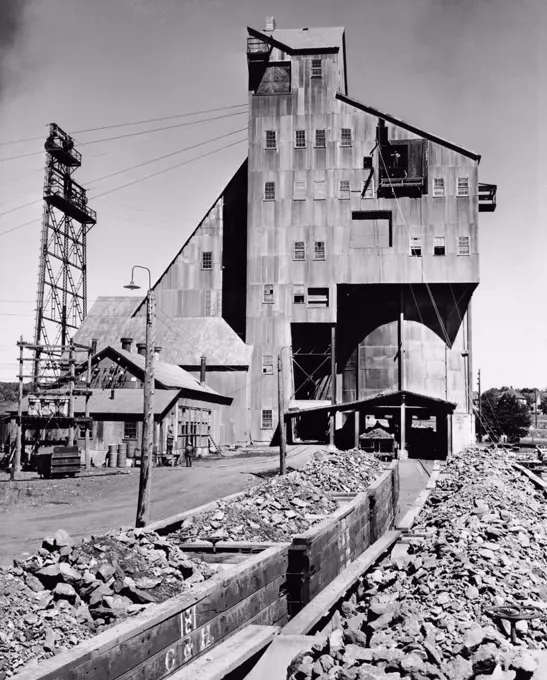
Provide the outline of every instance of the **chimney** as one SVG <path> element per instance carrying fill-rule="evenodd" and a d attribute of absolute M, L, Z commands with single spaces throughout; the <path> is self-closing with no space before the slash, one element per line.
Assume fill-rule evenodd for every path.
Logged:
<path fill-rule="evenodd" d="M 154 352 L 154 358 L 155 360 L 159 360 L 160 355 L 162 348 L 161 346 L 155 346 L 153 350 Z"/>
<path fill-rule="evenodd" d="M 274 31 L 276 27 L 275 17 L 266 17 L 265 22 L 265 31 Z"/>
<path fill-rule="evenodd" d="M 121 339 L 121 346 L 122 350 L 124 350 L 130 352 L 132 351 L 132 348 L 133 338 L 123 337 Z"/>
<path fill-rule="evenodd" d="M 137 353 L 143 356 L 146 356 L 146 343 L 139 342 L 141 343 L 136 343 Z"/>
<path fill-rule="evenodd" d="M 98 339 L 94 338 L 91 341 L 91 351 L 94 356 L 97 352 Z"/>
<path fill-rule="evenodd" d="M 206 381 L 206 357 L 202 355 L 201 359 L 200 372 L 200 385 L 204 385 Z"/>

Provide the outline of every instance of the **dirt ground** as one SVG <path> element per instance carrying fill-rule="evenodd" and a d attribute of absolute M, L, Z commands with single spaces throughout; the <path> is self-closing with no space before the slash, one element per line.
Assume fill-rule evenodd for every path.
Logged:
<path fill-rule="evenodd" d="M 14 557 L 33 553 L 40 547 L 42 538 L 64 528 L 73 538 L 103 533 L 110 529 L 122 526 L 134 526 L 139 480 L 139 469 L 128 469 L 127 473 L 110 475 L 99 472 L 96 476 L 56 480 L 43 480 L 34 475 L 29 479 L 11 483 L 7 474 L 0 475 L 0 566 L 10 565 Z M 257 474 L 275 469 L 278 463 L 276 455 L 260 455 L 253 457 L 232 457 L 211 461 L 195 461 L 192 468 L 153 468 L 152 475 L 151 521 L 167 517 L 242 490 L 261 481 Z M 291 447 L 288 453 L 288 465 L 297 469 L 311 458 L 315 447 Z"/>

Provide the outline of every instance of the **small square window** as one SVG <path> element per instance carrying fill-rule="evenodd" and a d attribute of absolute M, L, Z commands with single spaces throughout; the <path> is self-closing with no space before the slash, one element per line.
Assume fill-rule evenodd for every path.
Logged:
<path fill-rule="evenodd" d="M 364 156 L 363 159 L 363 169 L 372 169 L 373 167 L 373 161 L 372 156 Z"/>
<path fill-rule="evenodd" d="M 306 181 L 295 181 L 293 188 L 293 200 L 306 200 L 307 186 Z"/>
<path fill-rule="evenodd" d="M 307 143 L 306 136 L 306 130 L 304 129 L 299 129 L 295 131 L 295 147 L 298 148 L 306 148 Z"/>
<path fill-rule="evenodd" d="M 348 180 L 340 180 L 339 187 L 339 198 L 344 200 L 345 199 L 350 199 L 350 181 Z"/>
<path fill-rule="evenodd" d="M 261 429 L 273 429 L 273 409 L 263 409 L 261 412 Z"/>
<path fill-rule="evenodd" d="M 457 191 L 456 195 L 460 197 L 465 197 L 469 196 L 469 177 L 457 177 Z"/>
<path fill-rule="evenodd" d="M 460 236 L 458 239 L 458 255 L 463 256 L 470 256 L 470 240 L 469 236 Z"/>
<path fill-rule="evenodd" d="M 83 439 L 85 439 L 86 435 L 86 431 L 89 432 L 89 439 L 93 439 L 93 430 L 91 426 L 88 429 L 84 424 L 83 426 L 79 426 L 78 431 L 78 438 Z"/>
<path fill-rule="evenodd" d="M 202 270 L 212 270 L 213 266 L 212 256 L 212 252 L 208 251 L 204 251 L 206 252 L 202 252 L 201 267 Z"/>
<path fill-rule="evenodd" d="M 320 59 L 312 59 L 311 70 L 311 77 L 314 78 L 322 78 L 322 60 Z"/>
<path fill-rule="evenodd" d="M 130 439 L 134 440 L 137 439 L 137 421 L 124 421 L 124 430 L 123 439 Z"/>
<path fill-rule="evenodd" d="M 308 288 L 308 307 L 329 307 L 329 288 Z"/>
<path fill-rule="evenodd" d="M 314 260 L 319 261 L 324 261 L 326 258 L 325 241 L 315 241 L 314 248 Z"/>
<path fill-rule="evenodd" d="M 433 197 L 445 197 L 445 183 L 444 178 L 433 178 Z"/>
<path fill-rule="evenodd" d="M 265 130 L 265 149 L 277 149 L 277 130 Z"/>
<path fill-rule="evenodd" d="M 446 256 L 445 237 L 443 236 L 438 236 L 434 238 L 434 245 L 433 254 L 436 256 Z"/>
<path fill-rule="evenodd" d="M 341 131 L 341 146 L 344 147 L 351 147 L 352 145 L 352 130 L 349 128 L 342 128 Z"/>
<path fill-rule="evenodd" d="M 273 354 L 262 354 L 262 375 L 273 375 Z"/>
<path fill-rule="evenodd" d="M 324 129 L 316 129 L 315 132 L 315 147 L 318 148 L 325 148 L 326 146 L 326 130 Z"/>
<path fill-rule="evenodd" d="M 268 304 L 273 304 L 274 302 L 274 288 L 273 284 L 265 284 L 263 287 L 263 303 Z"/>
<path fill-rule="evenodd" d="M 413 257 L 422 257 L 422 244 L 421 237 L 410 237 L 410 255 Z"/>
<path fill-rule="evenodd" d="M 293 244 L 293 260 L 298 261 L 305 261 L 305 241 L 295 241 Z"/>
<path fill-rule="evenodd" d="M 293 304 L 305 304 L 305 289 L 304 285 L 300 284 L 294 284 L 293 287 Z"/>
<path fill-rule="evenodd" d="M 271 201 L 275 200 L 275 182 L 265 182 L 264 187 L 264 200 L 267 201 Z"/>
<path fill-rule="evenodd" d="M 362 181 L 361 194 L 361 198 L 366 199 L 374 199 L 374 177 L 369 178 Z"/>
<path fill-rule="evenodd" d="M 314 200 L 321 200 L 326 199 L 326 181 L 322 180 L 320 181 L 314 181 Z"/>

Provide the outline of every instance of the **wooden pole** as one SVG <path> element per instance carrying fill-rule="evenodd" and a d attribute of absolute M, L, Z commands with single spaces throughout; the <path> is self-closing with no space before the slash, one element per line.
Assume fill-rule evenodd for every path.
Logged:
<path fill-rule="evenodd" d="M 69 425 L 68 446 L 74 446 L 74 419 L 75 415 L 74 402 L 74 391 L 75 369 L 75 349 L 73 344 L 71 341 L 69 351 L 69 417 Z"/>
<path fill-rule="evenodd" d="M 86 470 L 91 470 L 90 442 L 90 429 L 91 425 L 89 424 L 90 410 L 91 372 L 91 367 L 92 351 L 90 347 L 88 351 L 87 371 L 86 378 L 86 386 L 85 409 L 86 426 L 85 433 L 85 462 Z"/>
<path fill-rule="evenodd" d="M 356 355 L 356 401 L 359 401 L 360 397 L 360 373 L 361 369 L 360 362 L 360 345 L 358 342 L 357 346 Z M 360 411 L 356 408 L 354 415 L 354 448 L 359 448 L 360 424 Z"/>
<path fill-rule="evenodd" d="M 207 361 L 206 356 L 201 356 L 200 363 L 200 385 L 205 385 L 206 381 L 206 365 Z"/>
<path fill-rule="evenodd" d="M 403 394 L 401 399 L 400 416 L 400 456 L 402 459 L 406 459 L 406 406 L 405 395 Z"/>
<path fill-rule="evenodd" d="M 144 387 L 144 405 L 142 439 L 142 450 L 138 504 L 136 522 L 137 528 L 146 526 L 149 520 L 150 504 L 150 475 L 152 451 L 152 443 L 154 434 L 153 405 L 154 378 L 153 351 L 154 293 L 150 287 L 147 294 L 146 337 L 145 378 Z"/>
<path fill-rule="evenodd" d="M 336 327 L 333 323 L 331 327 L 331 401 L 332 405 L 336 405 Z M 335 413 L 333 409 L 330 414 L 329 421 L 329 447 L 334 448 L 335 440 Z"/>
<path fill-rule="evenodd" d="M 280 475 L 286 474 L 286 450 L 287 444 L 285 418 L 284 370 L 283 357 L 283 348 L 281 348 L 278 358 L 278 410 L 279 420 L 280 442 Z"/>
<path fill-rule="evenodd" d="M 405 350 L 404 345 L 404 324 L 405 320 L 404 313 L 404 289 L 401 285 L 400 292 L 400 304 L 398 330 L 398 388 L 402 393 L 405 389 L 405 369 L 404 354 Z M 400 416 L 400 458 L 406 459 L 406 409 L 405 396 L 403 393 L 401 397 Z"/>
<path fill-rule="evenodd" d="M 479 420 L 479 424 L 478 428 L 479 432 L 479 442 L 482 442 L 482 408 L 481 377 L 481 372 L 478 368 L 478 400 Z"/>
<path fill-rule="evenodd" d="M 16 480 L 21 468 L 22 440 L 22 412 L 23 390 L 23 353 L 24 349 L 23 344 L 23 336 L 20 336 L 19 349 L 19 375 L 18 410 L 16 436 L 16 446 L 15 453 L 10 472 L 10 480 Z"/>

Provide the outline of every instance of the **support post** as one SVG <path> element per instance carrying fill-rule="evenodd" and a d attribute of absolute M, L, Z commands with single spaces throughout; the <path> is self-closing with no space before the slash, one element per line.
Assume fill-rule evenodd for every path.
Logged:
<path fill-rule="evenodd" d="M 206 364 L 207 360 L 205 356 L 201 356 L 200 373 L 200 385 L 205 385 L 206 379 Z"/>
<path fill-rule="evenodd" d="M 332 405 L 336 405 L 336 327 L 334 323 L 331 327 L 331 401 Z M 335 429 L 335 412 L 331 411 L 329 419 L 329 447 L 334 449 Z"/>
<path fill-rule="evenodd" d="M 356 401 L 360 401 L 360 372 L 361 368 L 360 363 L 360 346 L 358 343 L 356 353 Z M 354 448 L 359 449 L 360 424 L 360 412 L 357 408 L 354 413 Z"/>
<path fill-rule="evenodd" d="M 466 313 L 467 349 L 467 395 L 468 413 L 473 414 L 473 397 L 472 393 L 473 377 L 472 346 L 472 302 L 470 299 Z"/>
<path fill-rule="evenodd" d="M 481 388 L 481 372 L 478 368 L 478 399 L 479 421 L 478 425 L 479 437 L 479 442 L 482 442 L 482 402 L 481 395 L 482 397 Z"/>
<path fill-rule="evenodd" d="M 401 398 L 400 415 L 400 459 L 407 459 L 406 448 L 406 399 L 404 393 Z"/>
<path fill-rule="evenodd" d="M 16 446 L 15 453 L 10 472 L 10 480 L 16 480 L 21 468 L 22 440 L 22 412 L 23 390 L 23 378 L 24 368 L 23 353 L 24 349 L 23 344 L 23 336 L 20 336 L 19 347 L 19 374 L 18 378 L 19 382 L 17 426 L 16 433 Z"/>
<path fill-rule="evenodd" d="M 154 293 L 150 286 L 147 295 L 146 322 L 146 344 L 143 423 L 142 440 L 142 452 L 138 504 L 136 522 L 137 528 L 146 526 L 149 520 L 150 502 L 150 475 L 152 452 L 152 445 L 154 432 L 153 409 L 154 375 L 153 354 Z"/>
<path fill-rule="evenodd" d="M 534 393 L 535 395 L 534 409 L 535 417 L 535 427 L 537 430 L 538 426 L 538 389 L 536 388 Z"/>
<path fill-rule="evenodd" d="M 404 360 L 404 296 L 404 289 L 401 285 L 400 292 L 400 307 L 399 312 L 398 335 L 398 387 L 399 391 L 403 391 L 405 387 L 404 373 L 405 369 Z"/>
<path fill-rule="evenodd" d="M 283 347 L 281 349 L 278 358 L 278 411 L 279 421 L 280 443 L 280 475 L 286 474 L 286 448 L 287 444 L 286 435 L 285 412 L 285 401 L 284 378 Z"/>
<path fill-rule="evenodd" d="M 74 446 L 74 419 L 75 415 L 74 402 L 74 392 L 75 370 L 75 350 L 73 342 L 71 340 L 69 348 L 69 421 L 68 446 Z"/>
<path fill-rule="evenodd" d="M 91 365 L 92 351 L 90 347 L 88 351 L 86 382 L 85 413 L 86 422 L 85 435 L 85 464 L 86 470 L 91 470 L 90 442 L 90 430 L 91 424 L 89 423 L 90 413 L 91 371 Z"/>

